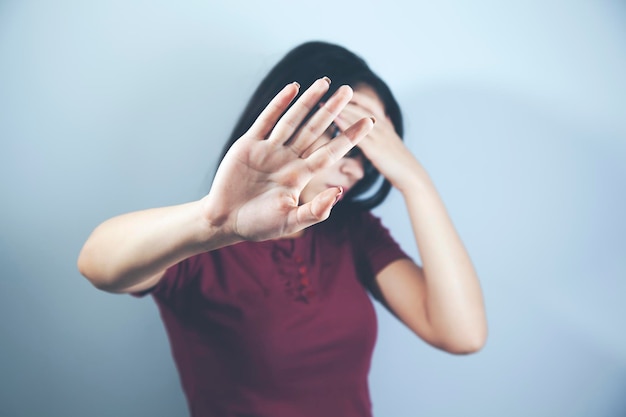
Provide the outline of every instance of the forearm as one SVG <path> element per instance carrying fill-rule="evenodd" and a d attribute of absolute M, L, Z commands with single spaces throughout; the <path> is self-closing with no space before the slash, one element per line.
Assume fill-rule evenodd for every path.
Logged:
<path fill-rule="evenodd" d="M 405 181 L 400 187 L 406 203 L 418 249 L 422 260 L 426 290 L 425 308 L 429 323 L 434 332 L 442 337 L 442 343 L 448 345 L 482 345 L 486 337 L 487 329 L 482 293 L 477 275 L 470 258 L 459 236 L 435 187 L 428 175 L 419 162 L 415 160 L 411 164 L 410 174 L 404 176 Z"/>
<path fill-rule="evenodd" d="M 104 222 L 95 229 L 84 245 L 78 259 L 78 267 L 81 273 L 97 287 L 106 291 L 114 292 L 138 284 L 147 279 L 162 272 L 170 266 L 192 255 L 232 243 L 232 237 L 225 235 L 222 231 L 212 227 L 202 214 L 201 201 L 181 205 L 152 209 L 130 213 L 115 217 Z"/>

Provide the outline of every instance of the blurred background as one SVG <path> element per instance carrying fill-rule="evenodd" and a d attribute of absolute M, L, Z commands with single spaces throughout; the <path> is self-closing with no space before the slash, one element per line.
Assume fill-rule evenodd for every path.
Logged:
<path fill-rule="evenodd" d="M 376 417 L 447 416 L 626 417 L 626 62 L 626 3 L 619 1 L 572 2 L 562 1 L 320 1 L 308 4 L 284 1 L 199 2 L 115 0 L 107 2 L 4 0 L 0 2 L 0 357 L 0 416 L 35 416 L 186 416 L 186 405 L 157 308 L 150 297 L 141 300 L 97 291 L 78 273 L 75 264 L 81 246 L 93 228 L 105 219 L 129 211 L 199 199 L 208 189 L 220 148 L 256 85 L 274 63 L 292 47 L 307 40 L 320 39 L 342 44 L 363 56 L 390 85 L 402 106 L 406 120 L 406 143 L 431 174 L 478 269 L 486 299 L 491 334 L 484 350 L 472 356 L 452 356 L 425 345 L 378 305 L 379 337 L 369 380 Z M 406 250 L 418 260 L 401 196 L 395 191 L 377 213 Z"/>

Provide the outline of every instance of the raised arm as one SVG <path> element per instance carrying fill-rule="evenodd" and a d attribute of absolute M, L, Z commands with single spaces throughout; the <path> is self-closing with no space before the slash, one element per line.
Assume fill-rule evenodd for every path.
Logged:
<path fill-rule="evenodd" d="M 395 261 L 379 272 L 376 280 L 389 307 L 412 331 L 429 343 L 450 353 L 470 353 L 481 349 L 487 338 L 487 322 L 480 284 L 471 260 L 448 214 L 445 206 L 427 172 L 406 147 L 396 133 L 390 120 L 380 113 L 382 105 L 366 90 L 356 92 L 352 101 L 335 121 L 340 129 L 348 128 L 350 121 L 356 120 L 364 114 L 374 114 L 378 120 L 376 127 L 358 144 L 366 156 L 403 196 L 411 222 L 416 243 L 423 263 L 423 268 L 406 259 Z"/>
<path fill-rule="evenodd" d="M 78 269 L 96 288 L 115 293 L 138 291 L 155 285 L 168 267 L 190 256 L 245 240 L 261 241 L 286 236 L 326 219 L 342 190 L 333 187 L 321 193 L 308 203 L 299 206 L 300 193 L 311 177 L 318 171 L 337 161 L 367 134 L 373 126 L 373 118 L 365 117 L 356 122 L 339 137 L 331 141 L 321 135 L 352 97 L 352 90 L 346 86 L 341 87 L 307 122 L 301 129 L 297 129 L 311 109 L 315 108 L 320 98 L 328 91 L 330 80 L 323 78 L 314 82 L 289 109 L 285 111 L 298 93 L 298 83 L 289 84 L 271 101 L 248 131 L 231 148 L 219 166 L 209 194 L 200 200 L 185 204 L 130 213 L 112 218 L 99 225 L 88 238 L 78 258 Z"/>

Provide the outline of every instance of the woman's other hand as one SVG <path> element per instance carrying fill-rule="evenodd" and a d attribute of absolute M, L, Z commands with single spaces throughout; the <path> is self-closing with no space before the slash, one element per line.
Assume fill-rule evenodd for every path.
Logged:
<path fill-rule="evenodd" d="M 396 132 L 392 122 L 385 112 L 383 103 L 371 87 L 365 86 L 357 86 L 351 100 L 334 121 L 338 128 L 342 131 L 361 118 L 371 115 L 375 117 L 377 121 L 375 126 L 359 144 L 361 151 L 383 176 L 390 181 L 393 186 L 401 191 L 409 186 L 408 181 L 413 175 L 417 161 Z"/>

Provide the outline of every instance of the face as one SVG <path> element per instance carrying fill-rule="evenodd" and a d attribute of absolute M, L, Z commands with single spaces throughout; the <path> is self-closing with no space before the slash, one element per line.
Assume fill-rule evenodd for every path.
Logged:
<path fill-rule="evenodd" d="M 300 196 L 300 203 L 303 204 L 309 202 L 318 194 L 329 188 L 340 186 L 344 189 L 342 196 L 345 196 L 350 189 L 365 175 L 364 163 L 365 163 L 364 157 L 356 148 L 334 164 L 317 173 L 304 188 Z M 370 110 L 372 110 L 379 114 L 385 114 L 383 103 L 373 89 L 368 86 L 363 85 L 355 87 L 352 103 L 358 103 L 359 98 L 366 98 L 368 106 L 375 107 Z M 324 134 L 331 138 L 335 137 L 340 133 L 333 123 Z"/>

